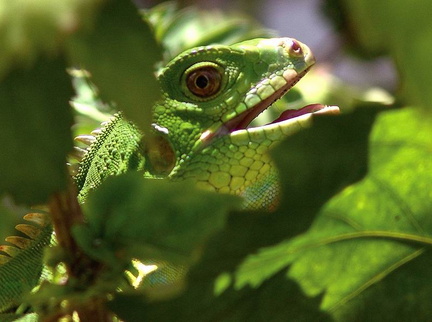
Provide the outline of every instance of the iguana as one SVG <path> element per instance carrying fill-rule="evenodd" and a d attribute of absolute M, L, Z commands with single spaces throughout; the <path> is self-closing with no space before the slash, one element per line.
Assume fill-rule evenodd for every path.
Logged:
<path fill-rule="evenodd" d="M 180 54 L 159 71 L 158 78 L 162 92 L 162 99 L 153 106 L 152 136 L 144 139 L 141 131 L 119 113 L 90 136 L 78 136 L 78 140 L 90 146 L 85 150 L 74 180 L 78 190 L 78 200 L 83 203 L 90 191 L 96 188 L 109 176 L 131 171 L 141 171 L 146 177 L 179 180 L 193 178 L 199 186 L 205 189 L 242 196 L 244 201 L 244 208 L 273 210 L 277 205 L 279 197 L 278 173 L 267 153 L 278 142 L 308 125 L 312 113 L 336 113 L 338 108 L 314 104 L 295 110 L 287 110 L 271 123 L 256 127 L 249 127 L 250 123 L 262 112 L 282 96 L 304 75 L 315 62 L 313 54 L 307 46 L 292 38 L 250 39 L 230 46 L 214 45 L 190 49 Z M 17 304 L 23 292 L 30 289 L 37 282 L 36 273 L 30 285 L 20 286 L 24 282 L 14 279 L 23 266 L 38 273 L 41 268 L 41 249 L 50 242 L 50 229 L 43 217 L 33 216 L 32 220 L 40 224 L 39 229 L 32 226 L 20 226 L 21 230 L 34 240 L 21 243 L 21 239 L 13 237 L 8 240 L 24 250 L 18 251 L 12 247 L 1 248 L 10 256 L 0 255 L 0 261 L 4 262 L 0 269 L 0 313 Z"/>
<path fill-rule="evenodd" d="M 333 112 L 334 108 L 316 104 L 310 105 L 301 109 L 285 111 L 279 118 L 267 125 L 248 129 L 249 124 L 262 112 L 292 87 L 309 69 L 315 62 L 313 55 L 308 47 L 296 40 L 288 38 L 250 40 L 229 46 L 216 45 L 191 49 L 179 55 L 161 70 L 158 77 L 163 95 L 162 101 L 156 103 L 153 109 L 153 130 L 155 137 L 150 143 L 143 143 L 140 131 L 120 114 L 116 116 L 101 129 L 97 137 L 81 136 L 77 139 L 90 144 L 90 150 L 84 156 L 75 179 L 79 192 L 79 199 L 84 201 L 89 191 L 97 187 L 107 176 L 133 170 L 143 170 L 145 176 L 151 178 L 168 178 L 174 180 L 193 178 L 205 189 L 244 196 L 246 208 L 259 208 L 272 209 L 277 203 L 278 195 L 277 172 L 266 152 L 280 140 L 307 125 L 309 114 L 315 112 Z M 109 167 L 105 160 L 110 160 Z"/>

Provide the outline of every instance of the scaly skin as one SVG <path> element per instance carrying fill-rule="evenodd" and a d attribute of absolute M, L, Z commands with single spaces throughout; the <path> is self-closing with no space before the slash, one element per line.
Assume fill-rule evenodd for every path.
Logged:
<path fill-rule="evenodd" d="M 174 180 L 193 178 L 205 189 L 244 196 L 244 207 L 256 209 L 273 209 L 277 204 L 279 193 L 277 172 L 267 153 L 276 143 L 305 126 L 308 122 L 310 113 L 325 107 L 316 105 L 312 108 L 305 108 L 302 116 L 254 128 L 246 128 L 253 119 L 294 85 L 314 63 L 314 58 L 308 47 L 293 39 L 287 38 L 256 39 L 228 46 L 216 45 L 191 49 L 174 58 L 160 73 L 158 77 L 162 91 L 162 100 L 154 105 L 153 122 L 155 138 L 142 141 L 140 131 L 120 115 L 103 128 L 95 143 L 91 144 L 90 151 L 82 161 L 76 179 L 82 200 L 109 175 L 117 174 L 130 170 L 144 170 L 147 177 L 168 178 Z"/>
<path fill-rule="evenodd" d="M 30 238 L 26 238 L 15 236 L 11 236 L 5 239 L 14 246 L 4 245 L 0 245 L 0 250 L 8 255 L 0 255 L 0 285 L 2 285 L 0 295 L 0 314 L 12 307 L 17 306 L 22 302 L 22 294 L 31 291 L 38 281 L 42 270 L 42 260 L 44 247 L 50 244 L 51 240 L 52 230 L 48 219 L 45 215 L 38 213 L 31 213 L 23 217 L 28 221 L 32 221 L 35 225 L 21 224 L 15 227 Z"/>

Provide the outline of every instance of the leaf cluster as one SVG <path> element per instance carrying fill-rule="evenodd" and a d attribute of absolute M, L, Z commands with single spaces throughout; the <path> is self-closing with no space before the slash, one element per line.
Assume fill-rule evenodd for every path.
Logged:
<path fill-rule="evenodd" d="M 82 284 L 91 264 L 70 278 L 66 285 L 44 283 L 33 300 L 43 317 L 53 319 L 81 312 L 80 317 L 119 317 L 127 321 L 232 321 L 391 320 L 430 320 L 430 262 L 432 194 L 432 131 L 430 125 L 430 108 L 427 44 L 432 43 L 427 21 L 423 15 L 430 5 L 424 0 L 416 7 L 404 3 L 402 7 L 386 1 L 379 3 L 364 0 L 359 2 L 339 1 L 359 36 L 357 42 L 391 55 L 401 71 L 402 98 L 416 107 L 391 108 L 370 102 L 354 103 L 352 113 L 329 117 L 316 117 L 312 127 L 288 138 L 273 151 L 272 155 L 280 171 L 283 196 L 280 207 L 273 213 L 239 211 L 237 198 L 201 192 L 190 183 L 170 183 L 146 180 L 133 174 L 112 178 L 91 196 L 83 208 L 85 221 L 73 226 L 70 233 L 84 255 L 99 265 L 88 285 Z M 128 1 L 70 0 L 60 2 L 45 0 L 20 11 L 15 9 L 15 2 L 0 2 L 0 13 L 13 13 L 5 22 L 8 28 L 0 27 L 0 43 L 5 50 L 0 55 L 0 140 L 3 152 L 0 156 L 0 192 L 9 194 L 18 202 L 29 204 L 47 201 L 54 192 L 66 190 L 69 181 L 65 163 L 66 155 L 72 148 L 73 111 L 68 104 L 74 93 L 66 69 L 72 66 L 87 69 L 100 92 L 96 93 L 88 83 L 78 81 L 78 88 L 90 93 L 89 102 L 100 99 L 121 110 L 145 131 L 149 127 L 152 102 L 158 99 L 159 91 L 154 76 L 157 60 L 168 59 L 189 45 L 186 30 L 202 30 L 193 41 L 193 46 L 214 41 L 227 43 L 269 33 L 245 19 L 223 17 L 192 10 L 178 12 L 170 5 L 162 5 L 147 12 L 144 21 Z M 148 264 L 173 264 L 188 270 L 172 270 L 163 275 L 173 278 L 166 284 L 157 283 L 162 275 L 150 274 L 142 287 L 134 290 L 124 282 L 124 268 L 137 273 L 129 264 L 134 257 Z M 57 273 L 70 256 L 56 247 L 47 253 Z M 97 114 L 95 109 L 84 117 L 91 118 Z M 2 315 L 5 321 L 19 316 Z M 409 15 L 409 22 L 400 22 Z"/>

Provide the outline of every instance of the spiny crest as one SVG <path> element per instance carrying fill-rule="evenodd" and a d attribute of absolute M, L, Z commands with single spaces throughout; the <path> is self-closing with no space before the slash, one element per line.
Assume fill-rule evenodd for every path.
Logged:
<path fill-rule="evenodd" d="M 32 224 L 19 224 L 14 228 L 28 237 L 14 236 L 5 237 L 5 241 L 12 245 L 0 245 L 0 265 L 7 263 L 11 259 L 16 256 L 23 250 L 31 246 L 32 244 L 42 232 L 45 227 L 50 224 L 50 220 L 48 215 L 41 212 L 35 212 L 26 214 L 23 218 Z"/>
<path fill-rule="evenodd" d="M 81 144 L 81 147 L 75 146 L 73 151 L 69 156 L 71 161 L 67 163 L 68 168 L 71 176 L 75 176 L 78 172 L 79 167 L 79 163 L 83 160 L 85 156 L 90 149 L 92 144 L 96 141 L 98 135 L 102 132 L 104 127 L 109 123 L 109 121 L 101 123 L 101 127 L 96 129 L 92 131 L 90 135 L 83 134 L 78 136 L 73 139 Z"/>

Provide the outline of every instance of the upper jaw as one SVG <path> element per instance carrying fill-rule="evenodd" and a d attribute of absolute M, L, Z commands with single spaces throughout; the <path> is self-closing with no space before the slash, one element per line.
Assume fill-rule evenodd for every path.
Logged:
<path fill-rule="evenodd" d="M 305 45 L 291 38 L 279 38 L 275 39 L 265 39 L 259 42 L 258 47 L 264 47 L 279 48 L 280 57 L 291 63 L 278 72 L 262 80 L 256 84 L 244 95 L 244 99 L 233 111 L 229 112 L 223 116 L 220 123 L 205 131 L 201 136 L 199 141 L 203 144 L 206 145 L 214 139 L 227 135 L 233 135 L 239 131 L 252 129 L 249 125 L 257 116 L 269 107 L 293 87 L 308 71 L 315 62 L 315 58 L 309 48 Z M 321 113 L 336 113 L 337 107 L 326 108 L 326 106 L 319 104 L 313 104 L 300 109 L 284 111 L 276 120 L 266 125 L 258 127 L 254 132 L 267 126 L 278 124 L 289 127 L 292 122 L 284 122 L 308 114 L 312 114 L 321 111 Z M 298 52 L 293 53 L 297 48 Z"/>
<path fill-rule="evenodd" d="M 295 85 L 308 71 L 310 67 L 300 73 L 298 73 L 293 70 L 289 70 L 285 71 L 282 75 L 286 82 L 283 86 L 278 89 L 272 94 L 260 102 L 256 105 L 228 121 L 224 123 L 224 127 L 226 128 L 227 132 L 233 132 L 237 130 L 246 129 L 253 120 L 260 114 L 265 110 L 270 107 L 273 103 L 279 99 Z"/>

